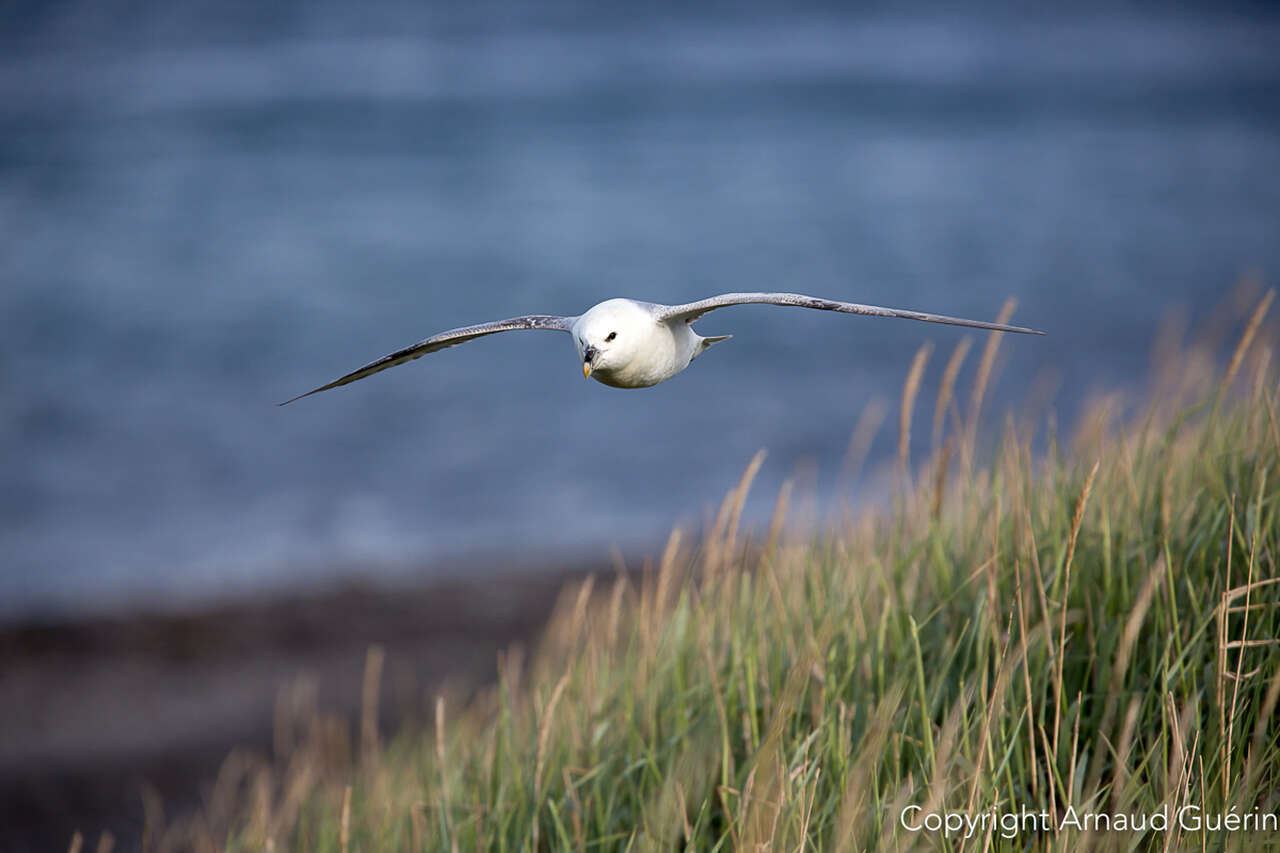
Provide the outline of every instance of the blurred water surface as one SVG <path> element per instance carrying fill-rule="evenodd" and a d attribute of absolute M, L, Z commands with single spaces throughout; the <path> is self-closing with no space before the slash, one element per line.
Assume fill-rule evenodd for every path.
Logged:
<path fill-rule="evenodd" d="M 927 339 L 936 345 L 915 435 L 924 453 L 940 367 L 962 330 L 748 306 L 704 318 L 702 332 L 736 335 L 678 378 L 651 390 L 625 393 L 583 381 L 566 336 L 497 335 L 282 409 L 273 404 L 442 328 L 529 312 L 574 314 L 611 295 L 677 303 L 732 289 L 780 289 L 989 319 L 1014 294 L 1018 321 L 1049 330 L 1046 339 L 1010 338 L 992 411 L 1020 402 L 1040 376 L 1057 385 L 1056 412 L 1067 421 L 1091 390 L 1142 382 L 1159 317 L 1172 304 L 1200 314 L 1217 306 L 1241 270 L 1280 271 L 1280 19 L 1268 6 L 1116 14 L 1099 8 L 1049 16 L 984 6 L 974 11 L 851 12 L 813 6 L 782 13 L 539 3 L 466 6 L 179 3 L 13 5 L 0 40 L 0 616 L 192 599 L 476 561 L 651 544 L 677 522 L 699 522 L 759 447 L 770 449 L 753 513 L 764 514 L 781 479 L 808 465 L 827 498 L 857 417 L 872 400 L 895 401 L 914 351 Z M 893 453 L 887 433 L 872 447 L 872 462 Z"/>

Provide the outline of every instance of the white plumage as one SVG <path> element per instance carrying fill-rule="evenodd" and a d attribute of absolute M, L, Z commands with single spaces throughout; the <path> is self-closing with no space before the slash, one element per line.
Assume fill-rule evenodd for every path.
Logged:
<path fill-rule="evenodd" d="M 727 306 L 745 304 L 765 304 L 816 309 L 868 316 L 899 318 L 1000 331 L 1039 335 L 1043 332 L 1027 328 L 919 312 L 837 301 L 791 293 L 729 293 L 690 303 L 672 306 L 620 298 L 603 301 L 579 316 L 531 315 L 448 330 L 378 359 L 327 384 L 286 401 L 282 405 L 316 393 L 338 387 L 436 351 L 497 332 L 520 330 L 544 330 L 570 333 L 585 375 L 616 388 L 652 387 L 682 371 L 709 346 L 730 336 L 702 337 L 690 325 L 705 313 Z"/>

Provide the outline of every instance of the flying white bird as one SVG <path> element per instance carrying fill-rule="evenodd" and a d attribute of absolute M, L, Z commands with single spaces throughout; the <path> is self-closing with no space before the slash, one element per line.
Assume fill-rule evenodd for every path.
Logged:
<path fill-rule="evenodd" d="M 681 372 L 712 344 L 728 339 L 730 335 L 702 337 L 690 325 L 707 312 L 728 306 L 754 303 L 798 307 L 869 316 L 900 318 L 1000 331 L 1042 335 L 1040 330 L 905 310 L 843 302 L 792 293 L 725 293 L 685 305 L 665 305 L 618 298 L 603 301 L 579 316 L 530 315 L 448 330 L 385 356 L 331 382 L 279 404 L 284 405 L 307 396 L 347 384 L 427 354 L 494 333 L 519 330 L 551 330 L 571 334 L 586 378 L 593 378 L 614 388 L 637 388 L 653 386 Z"/>

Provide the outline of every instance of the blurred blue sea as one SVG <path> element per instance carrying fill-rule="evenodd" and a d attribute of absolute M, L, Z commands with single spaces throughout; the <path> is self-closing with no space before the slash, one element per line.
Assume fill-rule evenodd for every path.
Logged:
<path fill-rule="evenodd" d="M 10 4 L 0 31 L 0 618 L 250 593 L 360 576 L 386 580 L 425 566 L 482 565 L 656 543 L 674 523 L 699 523 L 761 446 L 770 449 L 752 512 L 766 514 L 779 483 L 798 469 L 813 469 L 826 500 L 877 498 L 840 492 L 834 481 L 856 420 L 872 400 L 894 407 L 914 351 L 927 339 L 936 345 L 916 419 L 919 454 L 928 451 L 933 393 L 961 329 L 749 306 L 716 313 L 699 323 L 703 333 L 736 335 L 670 383 L 630 393 L 583 381 L 567 336 L 514 334 L 486 338 L 282 409 L 274 404 L 401 346 L 449 327 L 530 312 L 575 314 L 610 295 L 676 303 L 734 289 L 780 289 L 986 319 L 1014 294 L 1017 322 L 1049 330 L 1047 338 L 1005 337 L 1005 362 L 989 407 L 996 417 L 1042 382 L 1065 425 L 1091 391 L 1144 382 L 1159 318 L 1173 305 L 1201 315 L 1217 307 L 1245 268 L 1274 281 L 1280 266 L 1280 16 L 1271 5 L 1027 11 L 996 5 L 851 11 L 835 7 L 685 9 L 540 2 L 506 5 L 161 2 Z M 872 446 L 872 465 L 893 454 L 892 428 Z"/>

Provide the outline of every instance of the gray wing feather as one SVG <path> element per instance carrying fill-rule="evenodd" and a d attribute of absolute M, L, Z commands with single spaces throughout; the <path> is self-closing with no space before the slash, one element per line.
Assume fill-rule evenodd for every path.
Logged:
<path fill-rule="evenodd" d="M 500 332 L 519 330 L 533 330 L 570 331 L 574 318 L 549 315 L 530 315 L 458 328 L 443 332 L 378 359 L 327 384 L 280 403 L 282 406 L 308 396 L 353 382 L 389 368 L 437 351 L 480 337 Z"/>
<path fill-rule="evenodd" d="M 766 304 L 806 308 L 869 316 L 899 318 L 1008 332 L 1043 335 L 1044 332 L 1027 328 L 900 309 L 837 301 L 794 293 L 757 292 L 723 294 L 687 304 L 659 307 L 654 316 L 664 322 L 681 319 L 691 323 L 707 312 L 728 306 L 746 304 Z"/>

